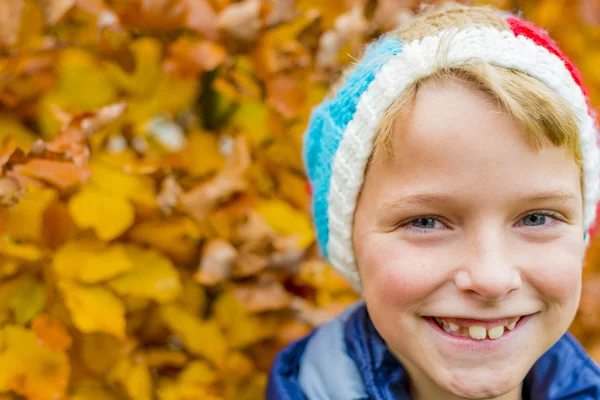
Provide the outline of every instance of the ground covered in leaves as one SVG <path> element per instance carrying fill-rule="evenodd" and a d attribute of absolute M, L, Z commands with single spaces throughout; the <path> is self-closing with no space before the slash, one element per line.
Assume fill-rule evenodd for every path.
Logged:
<path fill-rule="evenodd" d="M 262 399 L 269 367 L 277 350 L 332 317 L 358 296 L 318 257 L 308 211 L 309 199 L 300 153 L 303 131 L 311 110 L 365 42 L 411 18 L 418 2 L 410 0 L 10 0 L 0 2 L 0 399 L 143 400 Z M 518 10 L 550 31 L 581 68 L 595 105 L 600 104 L 600 7 L 595 0 L 488 1 L 509 10 Z M 600 301 L 595 294 L 600 286 L 600 242 L 594 241 L 589 254 L 582 305 L 572 330 L 600 360 Z"/>

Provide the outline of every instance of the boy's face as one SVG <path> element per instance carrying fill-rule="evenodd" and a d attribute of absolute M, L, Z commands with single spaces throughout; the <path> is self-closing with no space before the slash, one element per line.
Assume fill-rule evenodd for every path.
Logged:
<path fill-rule="evenodd" d="M 409 373 L 414 398 L 451 399 L 454 395 L 464 398 L 520 398 L 521 382 L 536 360 L 564 334 L 575 315 L 580 295 L 582 259 L 584 254 L 582 202 L 579 171 L 574 159 L 561 148 L 549 146 L 537 151 L 529 144 L 527 135 L 513 119 L 480 94 L 455 81 L 426 83 L 420 88 L 414 104 L 398 118 L 393 135 L 393 157 L 375 161 L 368 169 L 355 215 L 353 239 L 367 307 L 375 327 Z"/>

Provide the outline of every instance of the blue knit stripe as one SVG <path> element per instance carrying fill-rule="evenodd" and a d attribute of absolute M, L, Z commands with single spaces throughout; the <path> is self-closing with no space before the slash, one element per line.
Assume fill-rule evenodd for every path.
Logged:
<path fill-rule="evenodd" d="M 312 116 L 304 138 L 304 160 L 313 191 L 313 211 L 318 240 L 323 254 L 327 257 L 327 245 L 329 237 L 328 200 L 334 158 L 348 123 L 352 120 L 361 96 L 365 92 L 377 73 L 388 60 L 402 51 L 402 42 L 397 39 L 385 36 L 367 46 L 364 57 L 333 98 L 326 100 L 313 110 Z"/>

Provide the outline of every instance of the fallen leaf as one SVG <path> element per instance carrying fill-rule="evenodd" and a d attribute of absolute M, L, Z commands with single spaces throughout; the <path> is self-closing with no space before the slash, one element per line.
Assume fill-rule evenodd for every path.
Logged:
<path fill-rule="evenodd" d="M 133 224 L 135 215 L 135 210 L 133 206 L 127 199 L 89 187 L 87 187 L 72 197 L 69 203 L 69 211 L 73 219 L 78 226 L 82 228 L 90 228 L 94 229 L 99 238 L 103 240 L 110 240 L 119 236 L 123 233 Z M 94 213 L 89 211 L 94 209 Z"/>
<path fill-rule="evenodd" d="M 182 2 L 186 7 L 185 25 L 190 28 L 204 34 L 205 37 L 212 39 L 218 39 L 217 15 L 212 6 L 209 0 L 183 0 Z"/>
<path fill-rule="evenodd" d="M 25 193 L 25 189 L 20 185 L 19 181 L 13 178 L 7 177 L 0 177 L 0 207 L 5 207 L 10 208 L 16 205 Z"/>
<path fill-rule="evenodd" d="M 40 242 L 43 226 L 44 218 L 44 214 L 52 202 L 54 202 L 58 194 L 54 189 L 36 189 L 35 187 L 29 186 L 27 191 L 23 196 L 18 204 L 11 209 L 8 213 L 5 225 L 5 230 L 12 238 L 25 241 Z"/>
<path fill-rule="evenodd" d="M 315 239 L 311 223 L 307 215 L 291 207 L 288 203 L 278 199 L 266 200 L 258 204 L 255 210 L 258 214 L 265 218 L 268 224 L 281 235 L 297 235 L 299 239 L 298 244 L 300 248 L 307 248 Z"/>
<path fill-rule="evenodd" d="M 127 254 L 123 245 L 119 244 L 108 245 L 99 241 L 82 239 L 69 242 L 56 251 L 53 262 L 53 269 L 62 280 L 74 280 L 84 283 L 96 283 L 108 280 L 132 269 L 134 266 L 133 262 Z"/>
<path fill-rule="evenodd" d="M 24 0 L 13 0 L 11 1 L 5 1 L 0 3 L 0 45 L 6 46 L 10 46 L 14 45 L 18 38 L 19 30 L 21 23 L 21 16 L 24 5 Z"/>
<path fill-rule="evenodd" d="M 120 295 L 151 299 L 161 303 L 172 301 L 180 294 L 182 290 L 178 272 L 170 260 L 154 249 L 143 249 L 130 245 L 125 248 L 127 256 L 133 264 L 133 268 L 129 271 L 115 278 L 110 282 L 110 286 Z"/>
<path fill-rule="evenodd" d="M 12 295 L 9 300 L 9 307 L 13 312 L 16 322 L 22 325 L 26 325 L 43 310 L 46 297 L 46 290 L 44 284 L 37 280 L 28 278 L 21 281 Z"/>
<path fill-rule="evenodd" d="M 196 224 L 188 217 L 182 216 L 165 219 L 146 221 L 135 224 L 128 233 L 128 237 L 134 242 L 139 244 L 148 245 L 158 250 L 172 259 L 177 263 L 186 264 L 193 263 L 198 259 L 199 249 L 198 243 L 203 238 L 203 234 Z"/>
<path fill-rule="evenodd" d="M 203 285 L 215 285 L 224 281 L 231 276 L 233 266 L 238 254 L 235 248 L 228 242 L 223 240 L 215 239 L 205 244 L 203 248 L 199 269 L 194 276 L 195 281 Z"/>
<path fill-rule="evenodd" d="M 215 321 L 209 320 L 201 320 L 175 305 L 162 306 L 161 312 L 161 316 L 171 331 L 179 336 L 184 346 L 193 354 L 205 357 L 208 360 L 219 366 L 223 365 L 225 361 L 228 347 L 226 340 Z"/>
<path fill-rule="evenodd" d="M 70 350 L 72 343 L 72 339 L 63 325 L 57 319 L 46 313 L 37 316 L 33 322 L 31 328 L 36 334 L 41 345 L 49 348 L 55 351 L 59 351 Z"/>
<path fill-rule="evenodd" d="M 124 338 L 125 334 L 125 309 L 121 301 L 109 291 L 99 286 L 85 286 L 70 282 L 60 281 L 59 288 L 65 299 L 65 303 L 70 312 L 74 324 L 82 333 L 103 332 L 113 335 L 118 338 Z"/>
<path fill-rule="evenodd" d="M 58 187 L 59 189 L 64 190 L 74 185 L 85 183 L 92 172 L 87 167 L 81 166 L 67 162 L 48 160 L 38 160 L 34 159 L 24 164 L 16 166 L 14 169 L 15 172 L 23 174 L 33 178 L 48 182 Z"/>
<path fill-rule="evenodd" d="M 109 376 L 109 380 L 117 382 L 124 388 L 130 399 L 135 400 L 152 400 L 152 378 L 148 367 L 142 357 L 132 357 L 126 356 L 114 367 Z"/>
<path fill-rule="evenodd" d="M 256 38 L 262 25 L 260 18 L 261 6 L 260 0 L 245 0 L 239 3 L 235 3 L 231 4 L 220 13 L 218 19 L 218 26 L 225 31 L 238 40 L 251 41 Z"/>
<path fill-rule="evenodd" d="M 252 312 L 260 312 L 277 310 L 281 310 L 289 306 L 291 301 L 291 297 L 285 289 L 282 284 L 272 279 L 264 279 L 264 278 L 254 283 L 240 283 L 233 286 L 233 291 L 238 300 L 243 304 L 246 309 Z"/>
<path fill-rule="evenodd" d="M 0 332 L 0 341 L 3 345 L 0 350 L 0 392 L 11 390 L 29 399 L 44 400 L 52 400 L 64 397 L 68 386 L 71 370 L 68 357 L 64 352 L 55 351 L 40 344 L 34 332 L 17 325 L 6 325 Z"/>
<path fill-rule="evenodd" d="M 44 14 L 47 24 L 52 25 L 56 24 L 60 20 L 64 14 L 70 10 L 75 4 L 77 0 L 40 0 L 40 4 Z"/>

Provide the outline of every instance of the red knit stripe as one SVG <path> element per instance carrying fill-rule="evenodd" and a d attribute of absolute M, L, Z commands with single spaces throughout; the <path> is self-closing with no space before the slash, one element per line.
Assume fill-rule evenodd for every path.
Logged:
<path fill-rule="evenodd" d="M 573 78 L 575 82 L 580 88 L 586 99 L 588 110 L 591 116 L 595 116 L 588 94 L 588 90 L 583 85 L 581 74 L 574 65 L 564 54 L 559 48 L 557 44 L 549 37 L 548 33 L 530 22 L 511 16 L 506 19 L 510 26 L 515 36 L 522 35 L 532 40 L 538 45 L 543 47 L 561 59 Z"/>

